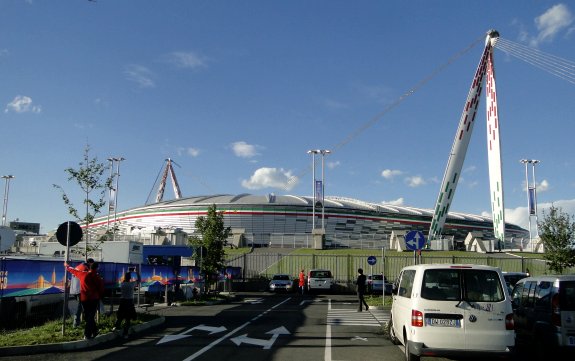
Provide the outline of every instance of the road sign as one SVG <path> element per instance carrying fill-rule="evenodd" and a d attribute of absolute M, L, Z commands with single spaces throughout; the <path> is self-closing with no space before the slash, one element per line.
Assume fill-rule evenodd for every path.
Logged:
<path fill-rule="evenodd" d="M 81 240 L 82 236 L 82 230 L 80 226 L 75 222 L 69 221 L 71 222 L 65 222 L 59 225 L 57 229 L 56 236 L 58 241 L 61 245 L 66 246 L 68 242 L 69 242 L 69 246 L 73 246 L 77 244 Z M 69 241 L 68 240 L 68 233 L 69 235 Z"/>
<path fill-rule="evenodd" d="M 368 264 L 373 266 L 374 265 L 375 265 L 377 261 L 375 256 L 369 256 L 367 260 Z"/>
<path fill-rule="evenodd" d="M 414 250 L 412 251 L 420 250 L 424 247 L 425 243 L 425 238 L 422 232 L 420 231 L 410 231 L 405 237 L 406 248 L 409 250 Z"/>

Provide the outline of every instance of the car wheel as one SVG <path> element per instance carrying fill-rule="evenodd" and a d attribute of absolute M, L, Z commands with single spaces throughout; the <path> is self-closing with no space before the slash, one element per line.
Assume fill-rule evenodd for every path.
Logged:
<path fill-rule="evenodd" d="M 405 353 L 405 360 L 408 361 L 420 361 L 420 356 L 416 355 L 411 353 L 409 347 L 409 342 L 407 339 L 407 337 L 404 338 L 405 345 L 404 349 Z"/>
<path fill-rule="evenodd" d="M 393 322 L 391 316 L 390 319 L 387 324 L 387 333 L 391 342 L 396 345 L 399 344 L 399 341 L 393 327 Z"/>

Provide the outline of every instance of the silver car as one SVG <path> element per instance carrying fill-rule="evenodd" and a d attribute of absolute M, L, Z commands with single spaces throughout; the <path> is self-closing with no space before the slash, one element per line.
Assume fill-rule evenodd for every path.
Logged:
<path fill-rule="evenodd" d="M 294 283 L 289 274 L 274 274 L 269 284 L 269 292 L 276 292 L 281 291 L 286 292 L 290 292 L 294 290 Z"/>

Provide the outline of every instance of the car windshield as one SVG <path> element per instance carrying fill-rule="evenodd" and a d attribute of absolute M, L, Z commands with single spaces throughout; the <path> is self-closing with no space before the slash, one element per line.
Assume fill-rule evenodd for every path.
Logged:
<path fill-rule="evenodd" d="M 311 271 L 310 273 L 310 277 L 313 278 L 331 278 L 331 272 L 329 271 Z"/>
<path fill-rule="evenodd" d="M 381 281 L 383 280 L 383 276 L 381 275 L 373 275 L 371 276 L 370 276 L 372 280 Z"/>
<path fill-rule="evenodd" d="M 287 275 L 274 275 L 272 279 L 275 280 L 284 280 L 288 281 L 289 280 L 289 276 Z"/>
<path fill-rule="evenodd" d="M 425 271 L 424 276 L 421 294 L 422 298 L 433 300 L 464 300 L 472 302 L 498 302 L 504 300 L 504 292 L 501 285 L 497 271 L 472 269 L 430 269 Z"/>

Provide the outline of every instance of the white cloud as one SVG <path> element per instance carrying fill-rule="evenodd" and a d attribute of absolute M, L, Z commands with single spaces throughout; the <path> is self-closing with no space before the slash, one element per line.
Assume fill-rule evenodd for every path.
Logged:
<path fill-rule="evenodd" d="M 391 205 L 400 206 L 404 204 L 404 198 L 402 197 L 399 198 L 395 200 L 387 201 L 382 201 L 382 204 L 387 205 Z"/>
<path fill-rule="evenodd" d="M 551 187 L 548 181 L 547 180 L 543 180 L 537 184 L 536 189 L 536 190 L 538 193 L 548 191 L 550 188 Z M 522 181 L 522 189 L 525 193 L 527 190 L 527 185 L 526 181 Z"/>
<path fill-rule="evenodd" d="M 283 169 L 263 167 L 256 170 L 249 180 L 242 180 L 241 184 L 245 188 L 253 190 L 265 188 L 278 188 L 290 191 L 298 182 L 298 178 L 292 175 L 291 171 L 287 171 Z"/>
<path fill-rule="evenodd" d="M 201 151 L 197 148 L 191 147 L 180 147 L 177 149 L 177 153 L 179 156 L 186 155 L 191 157 L 195 157 L 199 156 L 200 152 Z"/>
<path fill-rule="evenodd" d="M 405 180 L 409 187 L 415 188 L 426 184 L 426 182 L 423 177 L 419 176 L 412 176 L 414 177 L 409 177 L 405 178 Z"/>
<path fill-rule="evenodd" d="M 151 88 L 155 87 L 155 83 L 153 79 L 153 73 L 147 68 L 143 66 L 135 64 L 132 64 L 125 67 L 124 74 L 128 80 L 136 83 L 142 88 Z"/>
<path fill-rule="evenodd" d="M 165 56 L 165 59 L 170 63 L 180 68 L 191 69 L 196 69 L 206 67 L 208 59 L 204 56 L 195 52 L 173 52 Z"/>
<path fill-rule="evenodd" d="M 8 103 L 4 111 L 6 113 L 10 112 L 21 113 L 31 112 L 34 113 L 41 113 L 41 106 L 37 106 L 33 105 L 33 101 L 30 97 L 26 96 L 22 96 L 18 95 L 9 103 Z"/>
<path fill-rule="evenodd" d="M 397 170 L 386 169 L 382 171 L 381 176 L 385 178 L 386 179 L 393 179 L 394 177 L 402 175 L 403 173 L 402 171 L 398 170 Z"/>
<path fill-rule="evenodd" d="M 258 146 L 249 144 L 243 141 L 239 141 L 231 144 L 232 149 L 235 155 L 242 158 L 251 158 L 257 155 L 258 155 L 257 150 Z"/>
<path fill-rule="evenodd" d="M 541 222 L 544 216 L 543 213 L 548 214 L 549 209 L 552 205 L 557 208 L 561 208 L 562 211 L 572 216 L 575 216 L 575 199 L 570 200 L 561 200 L 555 201 L 551 203 L 544 203 L 538 204 L 538 220 Z M 528 211 L 527 207 L 518 207 L 514 209 L 505 209 L 505 220 L 506 222 L 515 224 L 523 228 L 528 229 L 529 227 Z M 490 217 L 491 217 L 491 214 L 485 214 Z"/>
<path fill-rule="evenodd" d="M 549 9 L 541 15 L 535 18 L 535 22 L 538 32 L 537 36 L 536 36 L 530 40 L 530 45 L 535 47 L 544 42 L 551 42 L 559 32 L 567 28 L 567 31 L 570 31 L 569 27 L 573 22 L 573 17 L 568 7 L 563 4 L 557 4 Z"/>
<path fill-rule="evenodd" d="M 329 161 L 328 163 L 327 161 L 327 166 L 329 169 L 333 169 L 341 165 L 340 161 Z"/>

